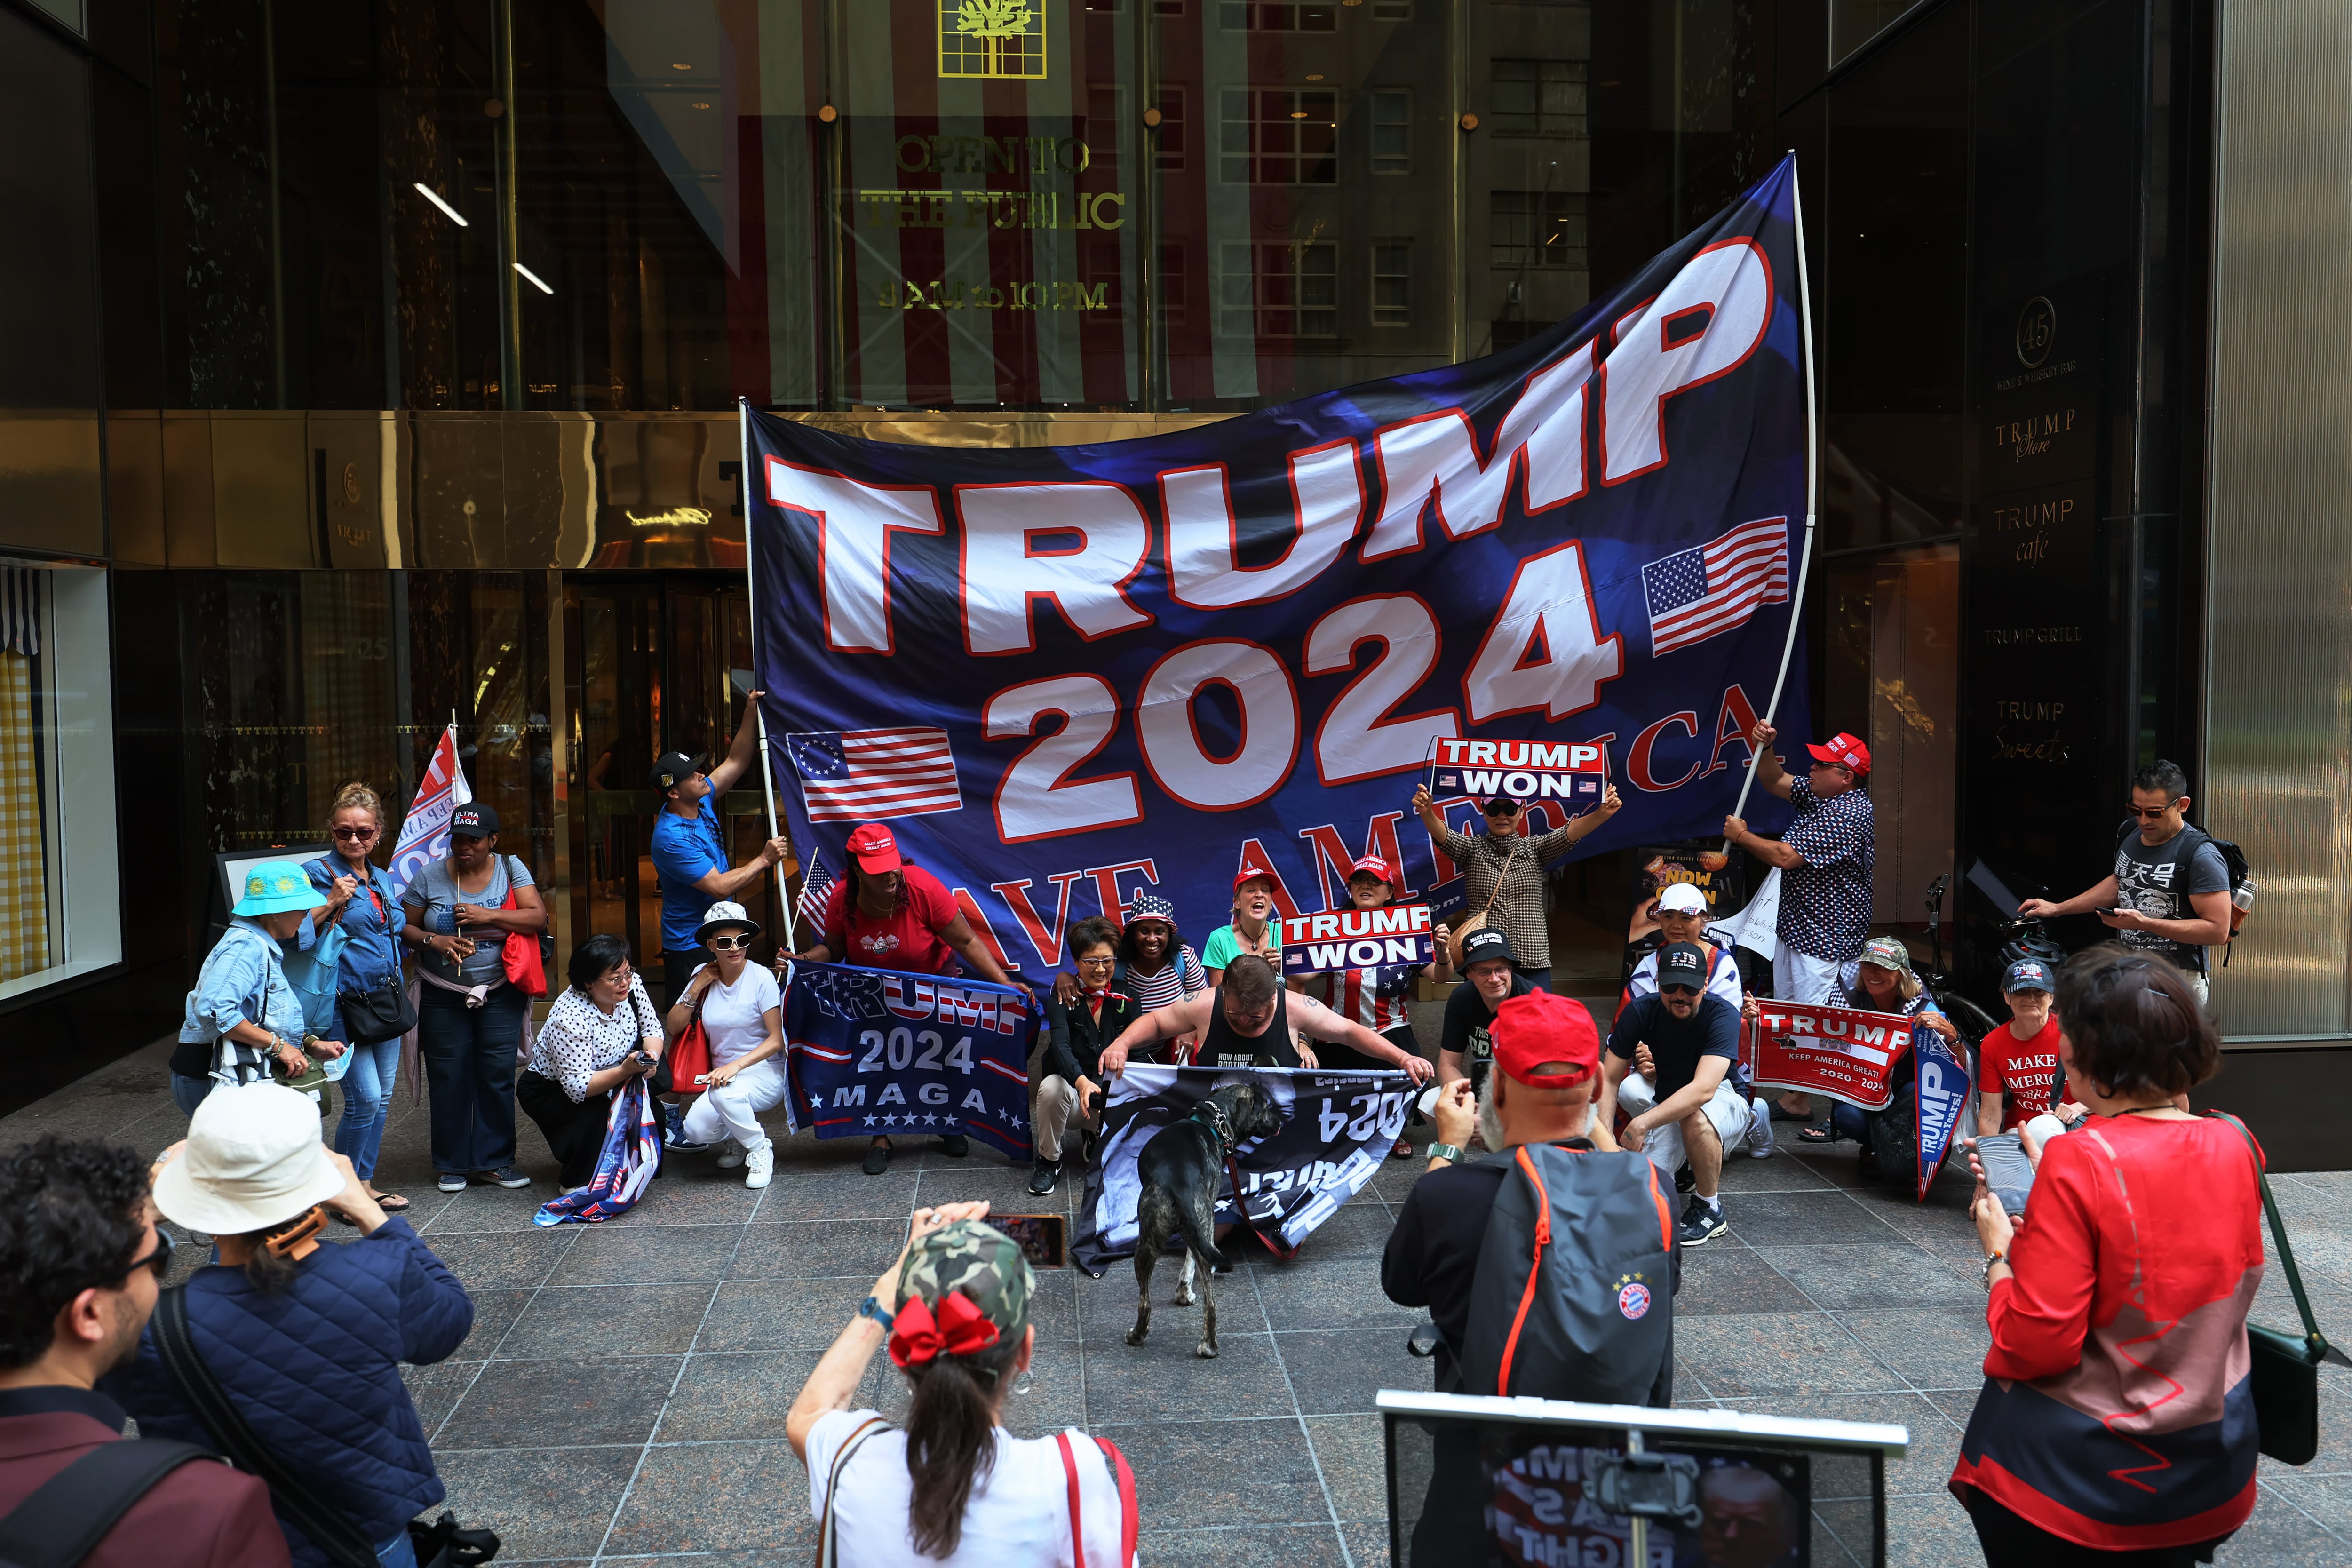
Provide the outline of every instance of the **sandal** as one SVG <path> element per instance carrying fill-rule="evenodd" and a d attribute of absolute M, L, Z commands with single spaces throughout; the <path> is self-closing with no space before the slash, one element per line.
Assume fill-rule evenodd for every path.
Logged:
<path fill-rule="evenodd" d="M 376 1204 L 387 1214 L 395 1214 L 406 1211 L 411 1207 L 410 1201 L 404 1196 L 396 1194 L 375 1194 Z"/>
<path fill-rule="evenodd" d="M 1833 1130 L 1825 1127 L 1808 1125 L 1800 1129 L 1795 1135 L 1800 1142 L 1813 1144 L 1828 1144 L 1838 1141 Z"/>
<path fill-rule="evenodd" d="M 1770 1101 L 1770 1119 L 1775 1121 L 1811 1121 L 1813 1113 L 1810 1110 L 1801 1113 L 1786 1110 L 1778 1100 Z"/>

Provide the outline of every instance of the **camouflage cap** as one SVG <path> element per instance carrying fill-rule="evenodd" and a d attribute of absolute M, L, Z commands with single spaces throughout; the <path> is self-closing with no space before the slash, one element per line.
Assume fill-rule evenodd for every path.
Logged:
<path fill-rule="evenodd" d="M 1859 961 L 1889 969 L 1906 974 L 1913 973 L 1913 962 L 1906 946 L 1900 939 L 1889 936 L 1880 936 L 1866 941 Z"/>
<path fill-rule="evenodd" d="M 1033 1271 L 1017 1241 L 979 1220 L 956 1220 L 914 1242 L 901 1273 L 894 1310 L 916 1295 L 935 1310 L 943 1296 L 961 1290 L 996 1325 L 1004 1341 L 1017 1340 L 1027 1323 L 1028 1305 L 1035 1286 Z"/>

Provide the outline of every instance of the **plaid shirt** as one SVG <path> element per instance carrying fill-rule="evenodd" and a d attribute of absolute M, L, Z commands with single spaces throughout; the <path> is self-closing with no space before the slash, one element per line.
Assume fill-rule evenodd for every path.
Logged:
<path fill-rule="evenodd" d="M 1498 837 L 1487 833 L 1474 837 L 1447 828 L 1437 836 L 1438 847 L 1465 871 L 1467 911 L 1474 913 L 1488 905 L 1496 884 L 1517 845 L 1522 851 L 1498 901 L 1493 903 L 1489 919 L 1508 936 L 1517 968 L 1545 970 L 1551 964 L 1544 890 L 1544 864 L 1567 851 L 1572 843 L 1568 825 L 1538 836 Z"/>

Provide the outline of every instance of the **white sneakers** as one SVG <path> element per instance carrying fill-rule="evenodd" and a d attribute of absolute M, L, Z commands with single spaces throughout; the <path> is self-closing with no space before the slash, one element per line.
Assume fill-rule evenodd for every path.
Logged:
<path fill-rule="evenodd" d="M 749 1152 L 741 1157 L 746 1169 L 745 1186 L 754 1189 L 762 1188 L 770 1184 L 772 1176 L 773 1156 L 772 1148 L 763 1148 Z"/>
<path fill-rule="evenodd" d="M 717 1167 L 723 1170 L 731 1170 L 742 1166 L 745 1162 L 745 1155 L 741 1146 L 731 1139 L 721 1141 L 718 1146 L 719 1152 L 716 1162 Z"/>
<path fill-rule="evenodd" d="M 1759 1097 L 1752 1100 L 1753 1120 L 1749 1134 L 1748 1152 L 1752 1159 L 1768 1159 L 1774 1151 L 1775 1142 L 1770 1114 L 1771 1107 L 1766 1100 Z"/>

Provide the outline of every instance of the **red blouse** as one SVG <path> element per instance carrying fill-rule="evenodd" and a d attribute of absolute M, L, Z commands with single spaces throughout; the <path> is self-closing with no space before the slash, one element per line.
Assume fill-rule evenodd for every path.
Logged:
<path fill-rule="evenodd" d="M 2254 1505 L 2256 1446 L 2245 1324 L 2264 1262 L 2254 1155 L 2233 1125 L 2126 1115 L 2095 1120 L 2046 1145 L 2024 1220 L 2011 1248 L 2014 1278 L 1994 1283 L 1986 1310 L 1993 1342 L 1983 1365 L 1988 1378 L 1964 1438 L 1951 1489 L 1972 1486 L 2042 1529 L 2094 1548 L 2131 1551 L 2206 1542 L 2242 1525 Z"/>

